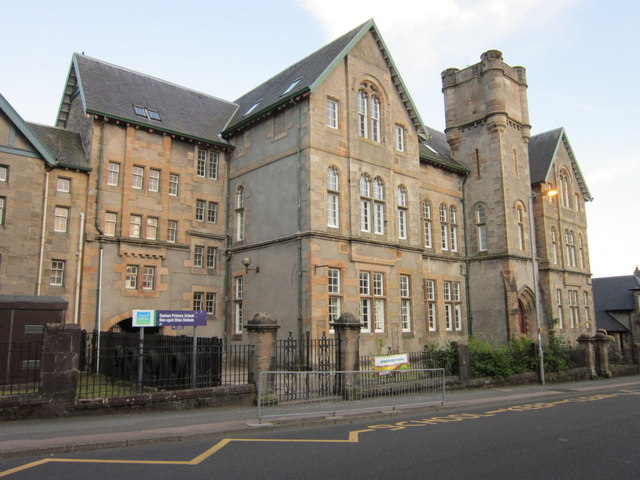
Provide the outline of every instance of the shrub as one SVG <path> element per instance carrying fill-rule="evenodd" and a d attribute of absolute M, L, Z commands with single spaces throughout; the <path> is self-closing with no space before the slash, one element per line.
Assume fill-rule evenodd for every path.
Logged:
<path fill-rule="evenodd" d="M 526 338 L 522 338 L 512 339 L 508 344 L 498 347 L 494 347 L 471 336 L 469 340 L 470 366 L 470 373 L 473 378 L 486 377 L 496 377 L 500 378 L 515 374 L 535 371 L 537 361 L 535 356 L 534 345 L 532 341 Z"/>

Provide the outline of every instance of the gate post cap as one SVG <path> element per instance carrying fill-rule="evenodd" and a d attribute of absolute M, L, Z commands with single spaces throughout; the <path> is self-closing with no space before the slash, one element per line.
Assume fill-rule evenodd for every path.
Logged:
<path fill-rule="evenodd" d="M 345 312 L 340 315 L 334 322 L 331 322 L 331 326 L 338 327 L 355 328 L 353 327 L 361 328 L 362 326 L 361 322 L 351 313 Z"/>
<path fill-rule="evenodd" d="M 261 312 L 256 314 L 249 320 L 245 326 L 245 328 L 249 330 L 272 329 L 278 329 L 277 320 L 273 318 L 269 313 Z"/>

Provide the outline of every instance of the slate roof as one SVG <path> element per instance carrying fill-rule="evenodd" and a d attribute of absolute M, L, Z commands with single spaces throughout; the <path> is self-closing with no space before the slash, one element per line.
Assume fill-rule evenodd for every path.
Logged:
<path fill-rule="evenodd" d="M 428 137 L 420 142 L 419 149 L 420 158 L 429 162 L 434 163 L 442 167 L 456 171 L 460 173 L 468 173 L 468 169 L 463 165 L 450 157 L 450 149 L 444 133 L 426 126 L 426 132 Z"/>
<path fill-rule="evenodd" d="M 235 102 L 239 107 L 229 124 L 227 131 L 223 135 L 243 126 L 295 98 L 308 92 L 313 92 L 333 69 L 369 31 L 373 34 L 390 70 L 394 85 L 418 131 L 424 134 L 424 126 L 403 82 L 373 20 L 371 19 L 301 60 L 286 69 L 239 98 Z M 291 87 L 296 82 L 295 86 Z"/>
<path fill-rule="evenodd" d="M 561 144 L 565 146 L 571 159 L 573 172 L 581 189 L 584 199 L 590 201 L 593 199 L 589 191 L 585 180 L 576 160 L 572 149 L 569 143 L 566 133 L 563 128 L 558 128 L 531 137 L 528 144 L 530 173 L 532 186 L 533 185 L 547 181 L 551 173 L 552 166 L 557 151 Z"/>
<path fill-rule="evenodd" d="M 69 130 L 37 124 L 29 123 L 30 128 L 34 131 L 51 152 L 55 155 L 59 166 L 68 167 L 87 171 L 91 170 L 89 159 L 85 154 L 80 135 L 77 133 Z"/>
<path fill-rule="evenodd" d="M 237 108 L 235 104 L 146 75 L 80 54 L 74 53 L 66 90 L 61 105 L 57 125 L 64 126 L 64 105 L 69 103 L 69 98 L 78 89 L 86 112 L 105 116 L 149 127 L 157 130 L 214 143 L 221 142 L 219 135 Z M 136 115 L 134 105 L 151 109 L 159 113 L 160 120 L 152 120 Z"/>
<path fill-rule="evenodd" d="M 5 98 L 5 97 L 0 94 L 0 109 L 25 137 L 49 165 L 54 166 L 57 164 L 57 160 L 54 154 L 41 140 L 32 129 L 15 110 Z"/>
<path fill-rule="evenodd" d="M 592 282 L 594 305 L 596 316 L 596 323 L 598 328 L 604 328 L 608 331 L 612 332 L 623 331 L 628 331 L 628 327 L 624 326 L 609 314 L 609 312 L 626 312 L 635 310 L 635 304 L 634 295 L 631 291 L 640 289 L 640 282 L 635 274 L 629 276 L 625 276 L 594 278 Z"/>

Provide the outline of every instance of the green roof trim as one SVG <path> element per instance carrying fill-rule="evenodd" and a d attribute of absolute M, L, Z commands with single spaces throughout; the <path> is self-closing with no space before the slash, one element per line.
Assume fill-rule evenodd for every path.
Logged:
<path fill-rule="evenodd" d="M 59 163 L 53 154 L 40 139 L 5 98 L 0 93 L 0 108 L 15 125 L 18 129 L 33 146 L 36 150 L 49 165 L 55 166 Z"/>

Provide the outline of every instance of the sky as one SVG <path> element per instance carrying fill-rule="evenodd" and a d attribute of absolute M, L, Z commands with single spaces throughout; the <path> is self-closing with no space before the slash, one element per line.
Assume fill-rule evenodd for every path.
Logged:
<path fill-rule="evenodd" d="M 529 111 L 533 135 L 563 126 L 594 200 L 587 205 L 591 270 L 595 277 L 631 275 L 640 261 L 640 219 L 634 200 L 638 186 L 640 161 L 636 118 L 640 112 L 639 80 L 640 76 L 640 3 L 635 0 L 399 0 L 246 0 L 242 2 L 189 0 L 106 0 L 101 2 L 65 0 L 25 0 L 4 5 L 0 43 L 4 51 L 0 75 L 0 92 L 25 120 L 53 126 L 74 51 L 231 101 L 344 33 L 373 17 L 424 123 L 439 130 L 444 130 L 444 104 L 441 89 L 441 72 L 448 68 L 463 68 L 478 62 L 482 53 L 493 48 L 502 51 L 505 63 L 527 68 Z"/>

